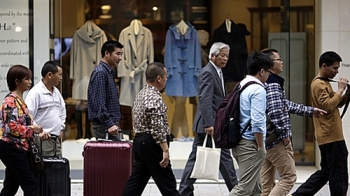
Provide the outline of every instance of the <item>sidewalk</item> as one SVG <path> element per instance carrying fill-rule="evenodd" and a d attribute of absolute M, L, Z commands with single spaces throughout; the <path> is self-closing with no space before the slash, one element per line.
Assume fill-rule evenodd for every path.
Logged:
<path fill-rule="evenodd" d="M 225 183 L 220 181 L 219 183 L 211 183 L 205 182 L 207 183 L 200 182 L 195 184 L 195 190 L 194 195 L 197 196 L 216 196 L 227 195 L 228 191 L 225 184 L 223 184 Z M 142 195 L 143 196 L 162 196 L 154 182 L 150 181 L 144 191 Z M 71 191 L 71 195 L 74 196 L 83 196 L 83 184 L 80 182 L 72 182 Z M 330 186 L 326 185 L 314 196 L 329 196 L 329 187 Z M 23 196 L 23 193 L 20 189 L 16 195 L 17 196 Z M 292 190 L 292 191 L 296 190 L 296 188 L 301 185 L 300 184 L 296 184 Z M 2 188 L 2 184 L 0 184 L 0 188 Z"/>

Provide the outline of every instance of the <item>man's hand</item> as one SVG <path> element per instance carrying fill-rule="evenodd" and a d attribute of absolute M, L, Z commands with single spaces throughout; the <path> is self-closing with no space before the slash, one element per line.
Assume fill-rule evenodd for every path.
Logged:
<path fill-rule="evenodd" d="M 327 113 L 327 112 L 323 110 L 318 108 L 314 108 L 313 115 L 314 117 L 318 118 Z"/>
<path fill-rule="evenodd" d="M 205 128 L 205 133 L 209 135 L 213 135 L 214 129 L 214 127 L 212 126 L 210 127 Z"/>
<path fill-rule="evenodd" d="M 114 135 L 118 134 L 118 131 L 119 127 L 115 125 L 111 126 L 113 127 L 108 128 L 108 130 L 109 134 Z"/>
<path fill-rule="evenodd" d="M 43 141 L 50 139 L 51 135 L 47 132 L 43 131 L 43 132 L 39 134 L 39 138 Z"/>
<path fill-rule="evenodd" d="M 286 137 L 288 138 L 283 138 L 282 141 L 285 146 L 287 146 L 290 142 L 290 137 Z"/>
<path fill-rule="evenodd" d="M 338 90 L 341 90 L 343 92 L 346 88 L 349 81 L 347 80 L 349 79 L 344 78 L 340 78 L 338 81 Z"/>

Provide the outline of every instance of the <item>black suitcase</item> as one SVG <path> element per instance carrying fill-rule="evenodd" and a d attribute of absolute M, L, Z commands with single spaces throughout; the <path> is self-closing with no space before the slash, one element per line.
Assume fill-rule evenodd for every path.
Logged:
<path fill-rule="evenodd" d="M 43 171 L 39 172 L 37 176 L 39 184 L 39 196 L 71 196 L 71 187 L 70 168 L 69 161 L 65 158 L 60 158 L 56 156 L 56 150 L 55 152 L 53 157 L 43 157 L 44 167 Z M 58 138 L 51 138 L 55 140 Z M 56 140 L 55 143 L 56 144 Z"/>

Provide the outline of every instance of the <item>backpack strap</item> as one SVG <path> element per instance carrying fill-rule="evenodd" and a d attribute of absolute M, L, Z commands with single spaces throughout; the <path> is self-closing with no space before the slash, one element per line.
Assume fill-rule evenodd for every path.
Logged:
<path fill-rule="evenodd" d="M 345 103 L 345 105 L 341 115 L 341 117 L 342 119 L 345 114 L 348 108 L 350 101 L 350 95 L 348 95 L 348 97 Z M 319 77 L 315 78 L 318 79 L 330 82 L 337 82 L 337 81 L 324 77 Z M 350 86 L 348 83 L 347 87 L 350 88 Z"/>

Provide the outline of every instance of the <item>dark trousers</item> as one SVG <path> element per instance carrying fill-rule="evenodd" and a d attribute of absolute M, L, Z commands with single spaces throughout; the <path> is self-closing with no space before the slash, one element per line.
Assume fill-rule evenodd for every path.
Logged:
<path fill-rule="evenodd" d="M 202 146 L 204 142 L 205 137 L 206 133 L 197 133 L 194 139 L 192 150 L 191 154 L 190 154 L 187 162 L 181 179 L 179 191 L 181 196 L 193 196 L 194 187 L 193 184 L 195 183 L 196 179 L 190 177 L 193 170 L 196 159 L 196 156 L 197 146 Z M 234 186 L 238 184 L 236 173 L 233 162 L 233 158 L 231 156 L 231 151 L 228 149 L 221 149 L 221 153 L 219 169 L 225 181 L 227 187 L 230 192 Z M 206 146 L 208 147 L 212 147 L 212 143 L 210 138 L 209 140 L 208 138 Z"/>
<path fill-rule="evenodd" d="M 77 135 L 76 139 L 79 139 L 83 137 L 83 132 L 82 119 L 82 115 L 83 111 L 78 109 L 76 109 L 75 115 L 77 127 Z M 86 108 L 85 113 L 85 133 L 84 138 L 88 138 L 89 140 L 91 137 L 91 129 L 90 122 L 88 118 L 88 111 Z"/>
<path fill-rule="evenodd" d="M 176 180 L 171 167 L 170 163 L 166 168 L 162 168 L 159 164 L 163 158 L 163 152 L 159 144 L 157 144 L 150 134 L 136 134 L 133 144 L 134 159 L 134 163 L 131 175 L 124 188 L 122 196 L 141 196 L 141 195 L 149 180 L 151 176 L 156 184 L 162 195 L 167 196 L 180 196 L 176 188 Z"/>
<path fill-rule="evenodd" d="M 38 189 L 38 184 L 33 171 L 31 169 L 28 160 L 28 156 L 26 152 L 15 147 L 15 145 L 6 142 L 0 139 L 0 158 L 3 163 L 6 167 L 5 172 L 5 178 L 3 184 L 3 188 L 1 191 L 0 196 L 13 196 L 17 193 L 19 186 L 21 187 L 25 196 L 39 196 Z"/>
<path fill-rule="evenodd" d="M 327 144 L 321 145 L 319 147 L 321 155 L 321 169 L 312 174 L 307 181 L 300 186 L 292 195 L 295 196 L 308 196 L 315 195 L 329 180 L 329 184 L 330 192 L 331 196 L 346 196 L 348 187 L 348 170 L 347 163 L 348 151 L 346 146 L 345 141 L 338 141 Z"/>

